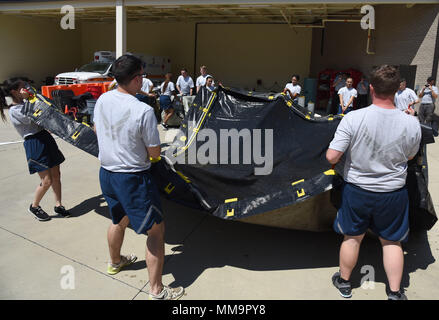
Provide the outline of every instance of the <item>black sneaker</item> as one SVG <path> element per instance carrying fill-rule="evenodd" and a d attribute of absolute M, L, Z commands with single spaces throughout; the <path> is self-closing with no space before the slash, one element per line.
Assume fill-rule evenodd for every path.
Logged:
<path fill-rule="evenodd" d="M 52 219 L 50 217 L 40 206 L 36 207 L 32 207 L 32 205 L 31 204 L 28 211 L 38 220 L 41 221 L 48 221 Z"/>
<path fill-rule="evenodd" d="M 399 291 L 400 292 L 390 292 L 388 295 L 388 300 L 408 300 L 406 296 L 403 292 Z"/>
<path fill-rule="evenodd" d="M 56 207 L 56 205 L 54 208 L 54 212 L 63 217 L 69 217 L 71 216 L 70 212 L 66 210 L 64 206 L 60 206 Z"/>
<path fill-rule="evenodd" d="M 342 281 L 341 277 L 340 272 L 337 272 L 333 275 L 332 280 L 332 281 L 334 285 L 339 291 L 340 295 L 345 298 L 351 298 L 352 296 L 351 283 L 348 281 Z"/>
<path fill-rule="evenodd" d="M 168 125 L 164 123 L 161 123 L 162 128 L 165 130 L 169 129 L 168 128 Z"/>

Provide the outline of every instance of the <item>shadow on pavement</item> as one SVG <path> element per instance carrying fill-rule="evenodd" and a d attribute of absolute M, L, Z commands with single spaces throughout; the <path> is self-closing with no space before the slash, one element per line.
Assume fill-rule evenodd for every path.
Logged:
<path fill-rule="evenodd" d="M 256 271 L 307 269 L 338 267 L 338 256 L 342 237 L 334 232 L 311 232 L 282 229 L 223 220 L 199 211 L 188 208 L 166 200 L 162 198 L 162 203 L 166 226 L 165 242 L 169 245 L 176 245 L 171 249 L 173 253 L 166 256 L 163 274 L 172 274 L 175 280 L 171 285 L 191 286 L 206 269 L 228 266 Z M 403 247 L 406 252 L 402 287 L 407 288 L 410 284 L 410 273 L 420 269 L 424 270 L 435 261 L 431 251 L 426 231 L 418 233 L 411 234 L 408 242 Z M 388 284 L 382 261 L 382 249 L 378 239 L 367 235 L 362 243 L 358 262 L 351 279 L 353 288 L 361 287 L 361 279 L 369 273 L 361 273 L 362 266 L 369 265 L 374 268 L 375 276 L 375 282 Z M 110 219 L 108 208 L 102 195 L 99 195 L 84 201 L 70 210 L 75 218 L 93 211 Z M 139 260 L 128 269 L 135 270 L 146 268 L 145 260 Z M 328 284 L 333 275 L 328 273 Z"/>

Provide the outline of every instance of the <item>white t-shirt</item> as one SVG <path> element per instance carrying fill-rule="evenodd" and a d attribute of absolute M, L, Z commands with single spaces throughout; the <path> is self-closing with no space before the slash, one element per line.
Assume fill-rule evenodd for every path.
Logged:
<path fill-rule="evenodd" d="M 366 190 L 374 192 L 390 192 L 400 189 L 406 184 L 407 166 L 408 159 L 416 155 L 420 146 L 421 136 L 421 129 L 418 119 L 397 109 L 384 109 L 373 104 L 369 107 L 353 111 L 345 115 L 338 126 L 329 148 L 346 154 L 343 171 L 344 180 Z"/>
<path fill-rule="evenodd" d="M 299 85 L 294 85 L 291 83 L 287 83 L 285 87 L 285 89 L 289 89 L 293 95 L 294 95 L 296 92 L 299 96 L 301 91 L 301 86 Z M 291 97 L 289 98 L 293 98 L 294 97 L 289 95 L 291 94 L 287 91 L 287 94 Z M 298 99 L 298 95 L 295 99 L 296 102 Z"/>
<path fill-rule="evenodd" d="M 357 97 L 357 90 L 352 87 L 351 88 L 343 87 L 338 91 L 338 95 L 342 94 L 343 104 L 346 106 L 352 96 Z M 353 102 L 348 106 L 346 107 L 351 107 L 353 106 Z"/>
<path fill-rule="evenodd" d="M 190 93 L 190 89 L 194 87 L 194 83 L 191 77 L 189 76 L 186 77 L 186 78 L 181 75 L 180 75 L 177 80 L 176 84 L 181 90 L 184 95 L 189 95 Z"/>
<path fill-rule="evenodd" d="M 153 88 L 153 84 L 151 80 L 147 78 L 143 78 L 142 82 L 142 86 L 141 91 L 142 91 L 146 93 L 150 93 L 152 88 Z"/>
<path fill-rule="evenodd" d="M 427 88 L 424 90 L 424 94 L 421 101 L 421 104 L 434 104 L 436 99 L 434 98 L 433 97 L 431 93 L 433 91 Z M 432 86 L 432 88 L 435 93 L 438 94 L 439 94 L 439 92 L 438 87 L 434 86 Z"/>
<path fill-rule="evenodd" d="M 402 91 L 398 90 L 395 95 L 394 100 L 395 106 L 402 111 L 403 111 L 407 110 L 409 104 L 417 100 L 418 100 L 418 96 L 416 94 L 413 90 L 409 88 L 406 88 Z"/>
<path fill-rule="evenodd" d="M 173 82 L 169 81 L 169 82 L 165 91 L 163 90 L 165 82 L 162 83 L 160 87 L 161 92 L 161 96 L 162 95 L 172 96 L 172 92 L 176 90 Z"/>
<path fill-rule="evenodd" d="M 31 121 L 31 119 L 21 113 L 21 111 L 23 104 L 15 105 L 9 108 L 9 113 L 11 122 L 19 134 L 24 138 L 31 135 L 36 134 L 44 129 Z"/>
<path fill-rule="evenodd" d="M 103 168 L 113 172 L 138 172 L 146 170 L 150 168 L 149 156 L 146 148 L 160 145 L 159 133 L 157 129 L 157 123 L 153 108 L 140 101 L 132 95 L 120 92 L 116 89 L 105 93 L 100 96 L 96 103 L 94 111 L 94 120 L 99 148 L 99 159 Z"/>
<path fill-rule="evenodd" d="M 211 76 L 207 74 L 205 75 L 200 75 L 196 80 L 196 85 L 197 87 L 201 86 L 200 87 L 205 85 L 207 77 Z"/>

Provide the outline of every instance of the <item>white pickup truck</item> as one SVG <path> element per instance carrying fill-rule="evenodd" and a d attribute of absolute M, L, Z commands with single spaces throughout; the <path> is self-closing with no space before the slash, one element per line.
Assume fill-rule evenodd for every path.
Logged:
<path fill-rule="evenodd" d="M 55 78 L 55 85 L 62 85 L 75 84 L 88 83 L 105 82 L 114 80 L 110 73 L 112 63 L 115 59 L 115 53 L 108 51 L 99 51 L 94 53 L 94 61 L 81 67 L 75 71 L 58 74 Z M 145 72 L 147 73 L 147 77 L 152 80 L 155 84 L 164 80 L 166 73 L 171 71 L 171 63 L 170 59 L 166 57 L 152 56 L 134 53 L 133 55 L 137 56 L 145 62 Z"/>

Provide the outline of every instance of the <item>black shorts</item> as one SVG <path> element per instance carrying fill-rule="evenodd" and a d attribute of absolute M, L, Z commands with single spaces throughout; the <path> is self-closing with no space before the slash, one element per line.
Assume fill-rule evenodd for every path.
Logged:
<path fill-rule="evenodd" d="M 43 130 L 39 132 L 30 136 L 25 137 L 24 146 L 30 174 L 37 172 L 41 172 L 49 169 L 61 164 L 65 159 L 63 155 L 59 149 L 54 139 L 49 132 Z"/>

